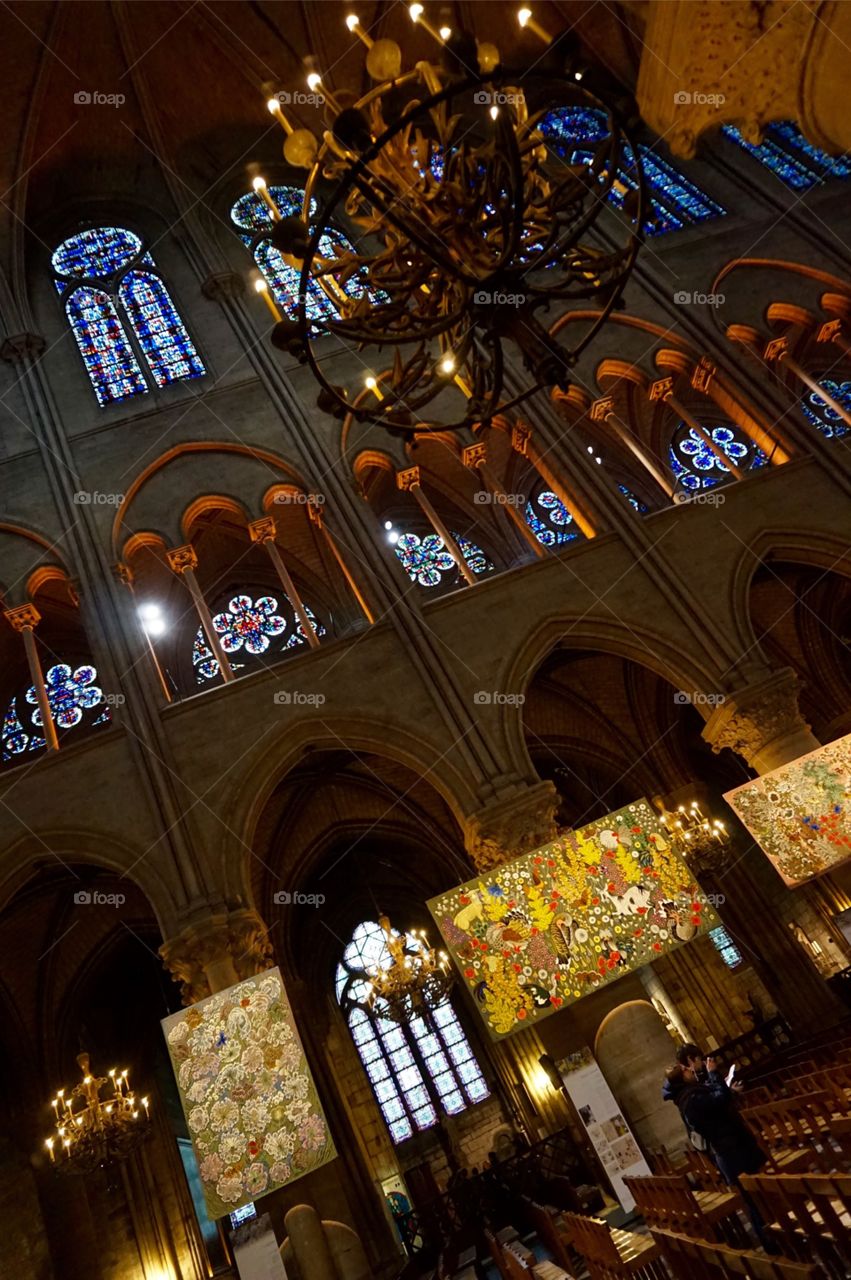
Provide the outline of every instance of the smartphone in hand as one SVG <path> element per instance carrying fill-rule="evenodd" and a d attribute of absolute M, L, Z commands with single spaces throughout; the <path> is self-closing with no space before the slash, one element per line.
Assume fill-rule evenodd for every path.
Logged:
<path fill-rule="evenodd" d="M 730 1068 L 725 1079 L 726 1083 L 728 1087 L 732 1086 L 736 1071 L 736 1065 L 737 1064 L 733 1063 Z"/>

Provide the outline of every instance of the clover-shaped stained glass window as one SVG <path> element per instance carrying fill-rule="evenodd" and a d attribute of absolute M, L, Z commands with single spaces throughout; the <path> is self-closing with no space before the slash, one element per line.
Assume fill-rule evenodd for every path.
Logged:
<path fill-rule="evenodd" d="M 230 662 L 234 671 L 244 670 L 251 663 L 251 659 L 272 658 L 309 643 L 289 597 L 284 596 L 280 604 L 276 597 L 265 595 L 254 598 L 246 593 L 231 597 L 224 609 L 213 616 L 213 625 L 229 660 L 234 654 L 238 660 Z M 198 685 L 219 677 L 219 664 L 208 643 L 203 628 L 199 627 L 194 638 L 193 663 Z M 305 611 L 318 636 L 326 635 L 326 629 L 316 618 L 312 610 L 305 604 Z"/>
<path fill-rule="evenodd" d="M 675 432 L 669 450 L 670 463 L 679 487 L 688 492 L 698 492 L 732 479 L 732 472 L 694 429 L 682 422 Z M 749 471 L 765 465 L 769 459 L 737 426 L 724 425 L 704 428 L 725 456 L 742 471 Z"/>
<path fill-rule="evenodd" d="M 110 722 L 110 711 L 104 693 L 97 683 L 97 672 L 93 666 L 85 664 L 74 668 L 66 663 L 57 663 L 45 672 L 44 680 L 52 718 L 58 731 L 73 729 L 82 724 L 93 725 Z M 2 757 L 5 762 L 45 747 L 42 715 L 35 686 L 30 686 L 13 697 L 4 716 L 2 736 Z"/>
<path fill-rule="evenodd" d="M 838 412 L 813 390 L 809 390 L 801 402 L 801 407 L 807 419 L 828 439 L 844 437 L 851 429 Z M 838 380 L 828 377 L 821 377 L 818 384 L 847 412 L 851 413 L 851 380 Z"/>
<path fill-rule="evenodd" d="M 458 574 L 458 568 L 442 539 L 435 533 L 420 535 L 410 532 L 400 534 L 393 544 L 395 553 L 412 582 L 427 588 L 435 587 L 448 580 L 447 575 Z M 480 547 L 460 534 L 452 534 L 467 564 L 474 574 L 481 575 L 494 569 L 494 565 Z"/>

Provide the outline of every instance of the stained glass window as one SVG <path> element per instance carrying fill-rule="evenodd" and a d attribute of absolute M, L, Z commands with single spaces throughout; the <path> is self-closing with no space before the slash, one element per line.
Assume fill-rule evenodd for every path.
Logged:
<path fill-rule="evenodd" d="M 725 209 L 647 145 L 639 143 L 637 149 L 644 172 L 652 214 L 644 230 L 649 234 L 661 234 L 724 215 Z M 552 149 L 571 165 L 591 165 L 595 154 L 591 149 L 609 136 L 608 124 L 605 112 L 588 108 L 568 108 L 554 111 L 545 116 L 538 127 Z M 629 191 L 637 189 L 639 183 L 634 175 L 634 159 L 629 148 L 624 151 L 624 165 L 608 194 L 608 201 L 620 209 Z"/>
<path fill-rule="evenodd" d="M 727 966 L 734 969 L 743 963 L 743 958 L 739 949 L 724 926 L 719 926 L 709 932 L 709 936 Z"/>
<path fill-rule="evenodd" d="M 378 967 L 388 968 L 392 961 L 381 925 L 369 920 L 356 927 L 336 973 L 336 997 L 347 1019 L 349 1029 L 394 1142 L 401 1143 L 417 1132 L 437 1125 L 440 1110 L 452 1116 L 489 1096 L 489 1090 L 474 1053 L 448 999 L 405 1026 L 390 1021 L 368 1006 L 368 973 Z M 412 934 L 406 937 L 409 948 L 418 945 Z"/>
<path fill-rule="evenodd" d="M 573 517 L 555 493 L 543 488 L 526 503 L 525 518 L 540 543 L 549 547 L 561 545 L 584 537 Z"/>
<path fill-rule="evenodd" d="M 693 428 L 682 422 L 675 432 L 669 450 L 670 463 L 679 486 L 690 493 L 713 487 L 730 479 L 732 473 Z M 736 426 L 716 426 L 704 428 L 726 456 L 742 471 L 752 470 L 767 464 L 767 456 Z"/>
<path fill-rule="evenodd" d="M 96 684 L 97 672 L 93 666 L 82 665 L 74 669 L 68 664 L 60 663 L 52 666 L 45 672 L 44 679 L 52 718 L 58 730 L 69 730 L 83 723 L 91 726 L 110 721 L 110 713 L 102 689 Z M 3 761 L 44 748 L 43 723 L 35 686 L 31 686 L 12 698 L 4 718 L 2 740 Z"/>
<path fill-rule="evenodd" d="M 647 514 L 648 508 L 646 504 L 642 501 L 625 485 L 618 483 L 618 489 L 634 509 L 641 514 Z"/>
<path fill-rule="evenodd" d="M 736 127 L 723 125 L 724 134 L 755 158 L 793 190 L 807 190 L 832 178 L 846 179 L 851 175 L 851 162 L 847 155 L 832 157 L 809 142 L 792 121 L 770 123 L 765 130 L 762 142 L 757 144 L 746 141 Z"/>
<path fill-rule="evenodd" d="M 104 406 L 150 390 L 138 354 L 142 355 L 157 386 L 204 375 L 205 368 L 149 252 L 145 251 L 140 238 L 122 227 L 87 228 L 64 241 L 52 256 L 55 286 L 64 300 L 66 314 L 100 405 Z"/>
<path fill-rule="evenodd" d="M 435 587 L 445 580 L 445 575 L 457 574 L 458 570 L 453 558 L 446 548 L 442 539 L 434 532 L 422 536 L 412 533 L 398 535 L 394 542 L 395 553 L 412 581 L 424 587 Z M 494 565 L 483 551 L 474 542 L 456 533 L 452 534 L 468 565 L 474 574 L 481 575 L 494 569 Z"/>
<path fill-rule="evenodd" d="M 289 597 L 284 596 L 284 608 L 280 607 L 277 598 L 263 595 L 255 600 L 249 595 L 241 594 L 230 599 L 224 610 L 213 616 L 213 624 L 234 671 L 243 670 L 250 660 L 268 654 L 272 658 L 308 642 Z M 193 664 L 198 685 L 219 677 L 219 664 L 208 643 L 202 627 L 198 627 L 193 644 Z M 306 604 L 305 610 L 319 637 L 327 632 Z"/>
<path fill-rule="evenodd" d="M 851 428 L 832 407 L 812 390 L 809 390 L 801 402 L 801 407 L 808 420 L 827 438 L 838 438 L 847 434 Z M 818 380 L 820 384 L 846 411 L 851 412 L 851 381 L 845 380 L 841 382 L 831 378 L 825 377 Z"/>
<path fill-rule="evenodd" d="M 284 314 L 293 319 L 298 314 L 300 270 L 288 264 L 280 252 L 263 234 L 270 231 L 274 224 L 271 211 L 261 196 L 253 190 L 236 201 L 231 210 L 231 217 L 244 244 L 252 249 L 255 262 Z M 303 208 L 303 192 L 297 188 L 276 185 L 268 188 L 282 217 L 301 216 Z M 333 304 L 317 281 L 309 281 L 306 308 L 308 318 L 313 319 L 334 314 Z M 319 256 L 334 258 L 345 252 L 354 252 L 354 247 L 342 233 L 336 232 L 322 236 L 319 246 Z M 356 273 L 345 284 L 345 291 L 353 298 L 363 297 L 364 285 Z M 316 212 L 316 202 L 312 201 L 311 216 Z"/>

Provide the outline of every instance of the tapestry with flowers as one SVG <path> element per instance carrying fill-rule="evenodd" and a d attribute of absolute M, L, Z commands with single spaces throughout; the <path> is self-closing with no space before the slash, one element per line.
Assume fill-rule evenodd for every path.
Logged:
<path fill-rule="evenodd" d="M 504 864 L 427 903 L 456 965 L 471 990 L 489 1033 L 495 1040 L 536 1023 L 609 982 L 635 970 L 675 946 L 719 925 L 718 917 L 683 860 L 676 854 L 655 811 L 645 799 Z"/>
<path fill-rule="evenodd" d="M 851 857 L 851 734 L 794 760 L 725 794 L 725 798 L 754 837 L 787 885 L 793 887 L 836 868 Z"/>
<path fill-rule="evenodd" d="M 237 984 L 163 1020 L 164 1031 L 199 1169 L 209 1216 L 215 1220 L 291 1182 L 334 1158 L 336 1154 L 277 967 Z"/>

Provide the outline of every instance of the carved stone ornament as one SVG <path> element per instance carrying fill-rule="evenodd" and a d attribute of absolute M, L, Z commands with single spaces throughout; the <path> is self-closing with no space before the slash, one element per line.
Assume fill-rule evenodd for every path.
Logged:
<path fill-rule="evenodd" d="M 727 696 L 714 710 L 707 721 L 702 735 L 716 753 L 727 747 L 738 753 L 758 772 L 764 772 L 782 762 L 778 759 L 773 763 L 769 757 L 778 755 L 778 747 L 786 740 L 803 740 L 799 754 L 813 748 L 805 743 L 806 736 L 811 735 L 809 726 L 800 712 L 798 703 L 799 681 L 792 669 L 786 668 L 765 679 Z M 787 758 L 794 758 L 794 751 Z"/>
<path fill-rule="evenodd" d="M 240 981 L 262 971 L 273 965 L 273 954 L 267 928 L 257 913 L 247 908 L 241 908 L 225 914 L 212 915 L 204 922 L 191 926 L 175 938 L 164 943 L 159 950 L 164 966 L 181 985 L 183 1004 L 189 1006 L 212 994 L 206 970 L 213 966 L 230 960 Z"/>
<path fill-rule="evenodd" d="M 37 608 L 33 604 L 27 603 L 5 611 L 5 618 L 16 631 L 21 632 L 28 629 L 33 630 L 41 620 L 41 616 Z"/>
<path fill-rule="evenodd" d="M 467 849 L 478 871 L 485 872 L 556 838 L 558 831 L 555 816 L 559 803 L 558 793 L 552 781 L 543 781 L 514 796 L 494 802 L 470 817 L 466 823 L 465 841 Z"/>
<path fill-rule="evenodd" d="M 407 491 L 421 484 L 420 469 L 417 465 L 398 472 L 396 477 L 398 490 Z"/>
<path fill-rule="evenodd" d="M 170 568 L 177 574 L 181 574 L 187 570 L 195 570 L 198 566 L 198 559 L 194 548 L 190 543 L 167 551 L 166 556 Z"/>
<path fill-rule="evenodd" d="M 40 335 L 27 332 L 6 336 L 0 345 L 0 358 L 9 363 L 19 363 L 27 359 L 34 360 L 42 355 L 46 347 L 46 340 Z"/>
<path fill-rule="evenodd" d="M 211 275 L 202 283 L 201 288 L 203 295 L 210 300 L 221 302 L 240 298 L 245 293 L 245 284 L 242 276 L 237 273 L 224 272 Z"/>

